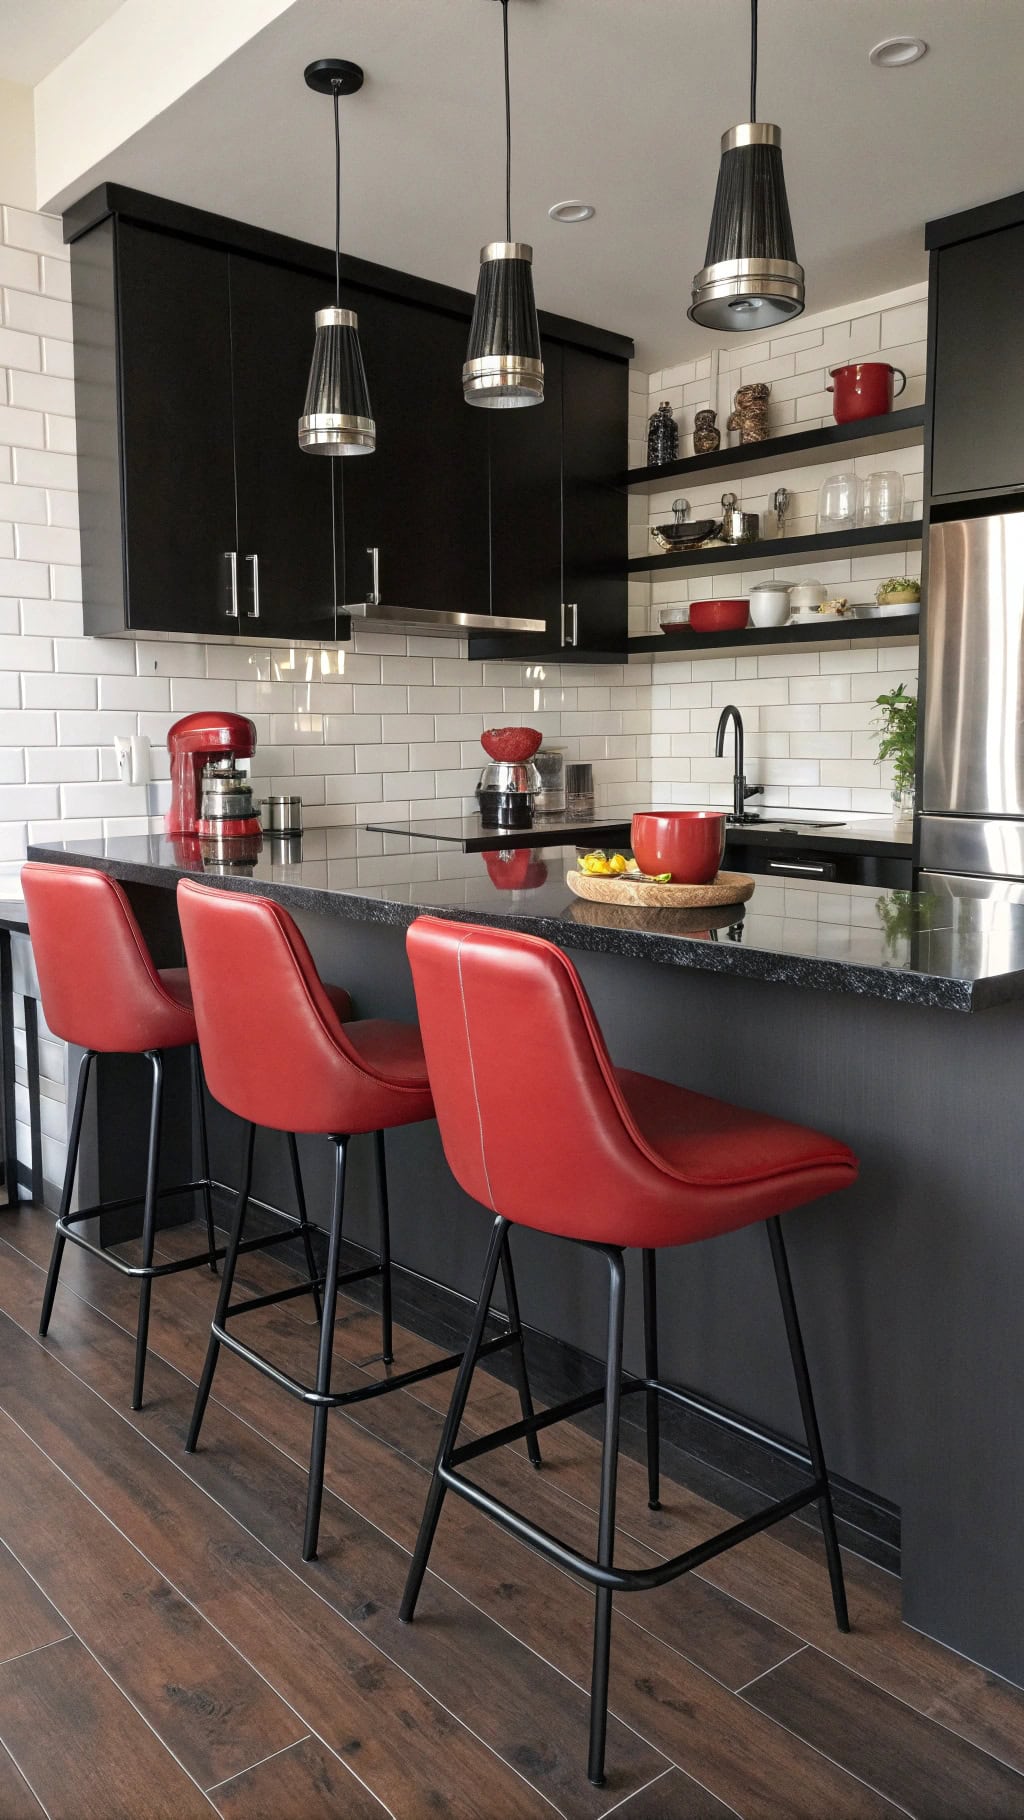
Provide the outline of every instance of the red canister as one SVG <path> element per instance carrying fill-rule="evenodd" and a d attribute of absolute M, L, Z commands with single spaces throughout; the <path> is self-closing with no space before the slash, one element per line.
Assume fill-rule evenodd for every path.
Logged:
<path fill-rule="evenodd" d="M 855 362 L 832 369 L 829 376 L 836 382 L 825 389 L 833 393 L 834 418 L 838 424 L 890 413 L 895 398 L 906 388 L 906 376 L 901 370 L 881 362 Z M 898 391 L 893 389 L 896 377 L 901 381 Z"/>

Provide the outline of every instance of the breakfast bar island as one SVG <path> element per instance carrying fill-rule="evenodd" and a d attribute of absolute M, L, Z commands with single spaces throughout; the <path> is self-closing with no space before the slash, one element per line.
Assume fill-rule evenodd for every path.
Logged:
<path fill-rule="evenodd" d="M 467 853 L 393 835 L 340 828 L 312 830 L 298 843 L 266 840 L 258 859 L 236 870 L 205 866 L 196 842 L 154 835 L 34 845 L 30 858 L 103 870 L 122 882 L 160 966 L 182 963 L 174 890 L 179 878 L 200 876 L 220 889 L 272 896 L 296 917 L 324 979 L 350 990 L 359 1017 L 413 1018 L 416 1009 L 403 947 L 406 928 L 422 912 L 523 930 L 559 944 L 578 966 L 617 1064 L 819 1129 L 847 1142 L 861 1159 L 861 1176 L 852 1190 L 789 1215 L 785 1227 L 829 1465 L 856 1505 L 901 1518 L 904 1619 L 1009 1680 L 1024 1684 L 1024 1594 L 1018 1569 L 1024 1462 L 1018 1386 L 1024 1381 L 1024 1259 L 1015 1081 L 1024 1037 L 1024 908 L 966 896 L 764 878 L 748 903 L 708 912 L 628 909 L 577 900 L 564 882 L 573 848 Z M 664 1256 L 661 1277 L 662 1370 L 707 1404 L 770 1436 L 793 1438 L 801 1429 L 764 1235 L 757 1227 Z M 388 1137 L 394 1260 L 459 1296 L 475 1296 L 490 1222 L 451 1179 L 434 1124 L 401 1129 Z M 587 1355 L 603 1352 L 601 1262 L 520 1229 L 515 1254 L 524 1322 Z M 128 1192 L 144 1142 L 146 1074 L 131 1058 L 102 1057 L 82 1166 L 82 1199 Z M 192 1136 L 186 1071 L 169 1068 L 165 1180 L 188 1179 Z M 348 1237 L 372 1248 L 369 1141 L 355 1143 Z M 508 1053 L 508 1108 L 529 1147 L 534 1106 L 529 1053 Z M 299 1141 L 311 1217 L 329 1205 L 330 1145 L 314 1138 Z M 237 1179 L 237 1121 L 210 1106 L 213 1175 L 228 1183 Z M 289 1188 L 273 1134 L 259 1134 L 255 1192 L 280 1205 Z M 627 1365 L 642 1365 L 638 1293 L 627 1319 Z"/>

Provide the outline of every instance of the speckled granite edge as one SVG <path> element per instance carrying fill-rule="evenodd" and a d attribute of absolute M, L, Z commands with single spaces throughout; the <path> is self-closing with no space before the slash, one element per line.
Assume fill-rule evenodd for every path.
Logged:
<path fill-rule="evenodd" d="M 1024 974 L 1010 974 L 974 981 L 898 968 L 884 968 L 805 955 L 785 955 L 742 945 L 627 928 L 584 925 L 567 919 L 517 912 L 514 916 L 459 906 L 409 903 L 372 894 L 385 888 L 337 890 L 236 876 L 209 876 L 202 882 L 221 888 L 269 898 L 295 911 L 403 928 L 422 915 L 520 930 L 543 937 L 562 947 L 807 989 L 878 998 L 894 1003 L 961 1012 L 979 1011 L 1024 998 Z M 167 889 L 194 873 L 175 866 L 69 852 L 59 845 L 34 844 L 28 848 L 29 859 L 92 866 L 126 882 Z"/>

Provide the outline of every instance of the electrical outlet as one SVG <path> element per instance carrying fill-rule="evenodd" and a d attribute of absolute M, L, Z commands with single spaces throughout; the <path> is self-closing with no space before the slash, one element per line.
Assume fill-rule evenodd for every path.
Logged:
<path fill-rule="evenodd" d="M 145 736 L 132 736 L 130 742 L 130 763 L 131 783 L 138 785 L 144 785 L 150 783 L 152 775 L 151 768 L 151 750 L 149 738 Z"/>
<path fill-rule="evenodd" d="M 116 736 L 114 742 L 115 757 L 119 780 L 125 783 L 131 783 L 132 762 L 131 741 L 129 737 Z"/>

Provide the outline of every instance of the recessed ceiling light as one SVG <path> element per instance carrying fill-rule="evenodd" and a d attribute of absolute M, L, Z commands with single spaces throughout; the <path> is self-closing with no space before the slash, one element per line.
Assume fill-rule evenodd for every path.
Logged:
<path fill-rule="evenodd" d="M 870 52 L 869 59 L 872 64 L 886 68 L 901 68 L 920 60 L 928 51 L 928 44 L 920 38 L 899 36 L 884 40 L 875 45 Z"/>
<path fill-rule="evenodd" d="M 571 224 L 589 220 L 594 216 L 596 211 L 594 206 L 578 200 L 566 200 L 551 207 L 548 212 L 551 219 L 559 223 Z"/>

